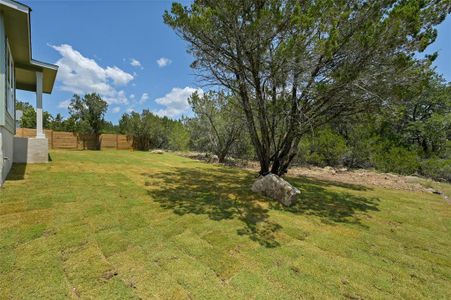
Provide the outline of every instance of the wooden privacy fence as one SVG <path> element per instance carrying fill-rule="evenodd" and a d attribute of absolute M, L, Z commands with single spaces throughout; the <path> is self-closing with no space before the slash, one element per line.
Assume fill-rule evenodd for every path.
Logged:
<path fill-rule="evenodd" d="M 49 149 L 87 150 L 96 150 L 99 143 L 101 151 L 106 149 L 127 150 L 133 150 L 133 139 L 125 135 L 115 134 L 101 134 L 97 141 L 95 135 L 83 135 L 71 132 L 63 132 L 51 130 L 44 130 L 49 144 Z M 18 128 L 16 131 L 16 137 L 36 137 L 36 129 Z"/>

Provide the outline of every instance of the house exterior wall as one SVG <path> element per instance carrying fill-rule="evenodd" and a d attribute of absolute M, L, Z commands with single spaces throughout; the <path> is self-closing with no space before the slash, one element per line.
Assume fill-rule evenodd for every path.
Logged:
<path fill-rule="evenodd" d="M 0 127 L 5 127 L 6 125 L 6 69 L 6 39 L 3 14 L 0 11 Z"/>
<path fill-rule="evenodd" d="M 9 144 L 13 138 L 10 132 L 5 128 L 6 122 L 6 102 L 6 94 L 5 89 L 6 81 L 5 72 L 6 68 L 5 51 L 6 42 L 5 37 L 5 31 L 2 12 L 0 15 L 0 186 L 2 185 L 11 167 L 9 159 L 8 152 L 10 152 L 8 145 L 11 145 L 11 151 L 14 144 Z M 11 162 L 12 165 L 12 159 Z"/>
<path fill-rule="evenodd" d="M 13 163 L 14 144 L 15 124 L 14 117 L 7 112 L 6 105 L 6 39 L 3 15 L 0 11 L 0 185 L 1 187 Z"/>

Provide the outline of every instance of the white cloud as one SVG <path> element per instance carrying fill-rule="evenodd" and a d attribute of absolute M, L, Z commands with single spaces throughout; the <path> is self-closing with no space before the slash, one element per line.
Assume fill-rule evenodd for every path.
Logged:
<path fill-rule="evenodd" d="M 135 95 L 133 94 L 132 94 L 128 97 L 133 100 L 134 98 L 135 100 Z"/>
<path fill-rule="evenodd" d="M 121 108 L 117 106 L 113 108 L 112 111 L 114 113 L 119 113 L 121 109 Z"/>
<path fill-rule="evenodd" d="M 69 105 L 71 102 L 71 100 L 69 99 L 67 100 L 66 100 L 59 102 L 58 107 L 58 108 L 67 109 Z"/>
<path fill-rule="evenodd" d="M 128 100 L 124 91 L 122 90 L 118 92 L 116 98 L 116 102 L 122 104 L 128 104 Z"/>
<path fill-rule="evenodd" d="M 115 66 L 113 67 L 107 67 L 105 71 L 106 76 L 112 79 L 115 85 L 125 85 L 129 82 L 134 79 L 134 76 L 122 70 Z"/>
<path fill-rule="evenodd" d="M 135 112 L 135 108 L 134 107 L 130 107 L 126 109 L 126 112 L 129 114 L 133 112 Z"/>
<path fill-rule="evenodd" d="M 204 94 L 202 89 L 196 89 L 191 87 L 179 88 L 175 87 L 168 93 L 163 97 L 155 99 L 155 102 L 166 107 L 157 111 L 156 114 L 160 116 L 167 116 L 173 118 L 177 117 L 184 113 L 186 113 L 190 110 L 190 106 L 188 102 L 188 98 L 196 91 L 200 94 Z"/>
<path fill-rule="evenodd" d="M 94 92 L 99 94 L 110 104 L 126 104 L 128 102 L 123 91 L 118 91 L 116 86 L 126 85 L 135 78 L 132 75 L 115 66 L 108 66 L 105 68 L 99 66 L 95 60 L 84 56 L 70 45 L 63 44 L 58 46 L 50 45 L 54 49 L 62 56 L 56 63 L 59 67 L 58 75 L 57 79 L 62 83 L 61 88 L 64 91 L 80 94 L 90 93 Z"/>
<path fill-rule="evenodd" d="M 173 61 L 168 58 L 162 57 L 160 58 L 156 61 L 159 67 L 162 68 L 167 66 L 171 64 L 172 62 Z"/>
<path fill-rule="evenodd" d="M 149 97 L 148 93 L 143 93 L 139 101 L 140 104 L 144 104 L 149 98 Z"/>
<path fill-rule="evenodd" d="M 138 67 L 142 69 L 143 69 L 141 62 L 134 58 L 131 58 L 130 63 L 130 65 L 134 67 Z"/>

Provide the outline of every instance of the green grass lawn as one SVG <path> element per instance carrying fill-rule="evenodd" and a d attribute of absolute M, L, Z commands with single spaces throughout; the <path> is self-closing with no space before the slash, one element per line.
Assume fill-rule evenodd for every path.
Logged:
<path fill-rule="evenodd" d="M 208 299 L 238 298 L 295 299 L 301 298 L 394 299 L 451 299 L 451 205 L 437 195 L 415 192 L 395 191 L 300 178 L 288 180 L 302 190 L 301 202 L 288 210 L 249 191 L 255 175 L 246 171 L 203 163 L 169 154 L 162 155 L 128 151 L 76 152 L 55 151 L 51 153 L 52 162 L 45 165 L 16 165 L 0 194 L 0 298 L 8 299 L 69 298 L 121 299 L 130 298 L 185 298 Z"/>

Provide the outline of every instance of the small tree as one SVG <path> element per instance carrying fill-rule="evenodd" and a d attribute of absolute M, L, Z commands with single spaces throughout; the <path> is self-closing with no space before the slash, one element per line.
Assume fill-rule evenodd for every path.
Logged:
<path fill-rule="evenodd" d="M 201 95 L 196 92 L 188 99 L 196 116 L 188 122 L 190 130 L 194 139 L 204 147 L 218 156 L 219 162 L 223 162 L 240 137 L 245 126 L 242 114 L 239 110 L 238 104 L 235 98 L 222 92 L 214 92 L 212 91 Z"/>
<path fill-rule="evenodd" d="M 168 138 L 168 149 L 172 150 L 179 151 L 187 150 L 189 142 L 190 137 L 189 132 L 182 122 L 178 121 L 174 121 L 171 126 L 172 128 Z"/>
<path fill-rule="evenodd" d="M 64 120 L 63 116 L 59 113 L 56 113 L 58 114 L 53 118 L 53 120 L 51 124 L 51 129 L 53 130 L 60 131 L 64 131 L 64 126 L 63 124 Z"/>
<path fill-rule="evenodd" d="M 119 122 L 119 126 L 121 133 L 123 133 L 133 137 L 134 147 L 139 150 L 149 150 L 151 146 L 152 134 L 152 120 L 155 116 L 148 111 L 144 110 L 141 114 L 134 112 L 123 114 Z"/>
<path fill-rule="evenodd" d="M 99 94 L 93 93 L 91 94 L 87 94 L 82 98 L 78 95 L 74 95 L 69 106 L 69 112 L 71 116 L 76 122 L 76 131 L 83 134 L 93 134 L 96 138 L 97 144 L 97 148 L 99 148 L 99 136 L 103 127 L 105 123 L 104 116 L 107 110 L 108 106 L 107 102 L 102 99 Z"/>

